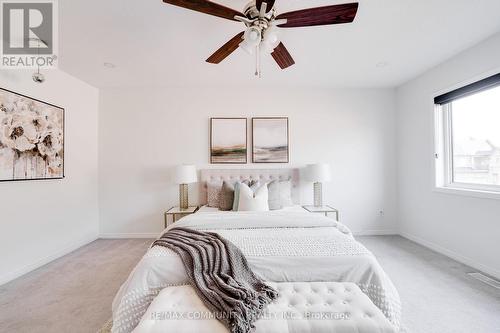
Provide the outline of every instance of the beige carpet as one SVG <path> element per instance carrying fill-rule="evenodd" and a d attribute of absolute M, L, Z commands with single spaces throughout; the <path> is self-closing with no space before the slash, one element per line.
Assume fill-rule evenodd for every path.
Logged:
<path fill-rule="evenodd" d="M 115 294 L 130 272 L 146 251 L 152 240 L 137 239 L 135 240 L 98 240 L 74 252 L 7 284 L 0 286 L 0 332 L 23 332 L 64 333 L 68 332 L 77 333 L 96 333 L 111 316 L 111 303 Z"/>
<path fill-rule="evenodd" d="M 0 287 L 0 332 L 41 332 L 48 333 L 85 332 L 94 333 L 102 329 L 102 333 L 109 333 L 112 300 L 120 285 L 127 277 L 134 265 L 144 254 L 152 240 L 98 240 L 15 281 Z M 403 322 L 410 333 L 500 333 L 500 291 L 471 278 L 465 273 L 473 270 L 467 267 L 398 236 L 358 237 L 375 254 L 399 290 L 403 304 Z"/>

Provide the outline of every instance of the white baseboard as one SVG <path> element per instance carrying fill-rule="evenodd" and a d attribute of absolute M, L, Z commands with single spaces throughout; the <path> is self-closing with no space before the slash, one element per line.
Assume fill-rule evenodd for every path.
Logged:
<path fill-rule="evenodd" d="M 78 249 L 79 248 L 90 243 L 94 241 L 98 238 L 97 234 L 92 236 L 88 236 L 77 241 L 71 243 L 67 245 L 60 250 L 56 251 L 49 255 L 43 258 L 37 260 L 32 263 L 14 271 L 3 274 L 0 278 L 0 285 L 5 284 L 15 279 L 55 260 Z"/>
<path fill-rule="evenodd" d="M 391 229 L 380 229 L 378 230 L 369 230 L 353 231 L 353 235 L 356 236 L 371 236 L 390 235 L 396 235 L 399 233 L 395 230 Z"/>
<path fill-rule="evenodd" d="M 159 237 L 160 233 L 103 233 L 101 234 L 100 234 L 99 238 L 104 239 L 130 239 L 139 238 L 137 239 L 150 238 L 155 239 Z"/>
<path fill-rule="evenodd" d="M 483 264 L 479 263 L 475 260 L 457 253 L 451 250 L 441 246 L 429 241 L 423 239 L 417 236 L 410 234 L 406 232 L 400 231 L 399 234 L 403 237 L 446 256 L 489 275 L 498 279 L 500 279 L 500 271 L 496 269 Z"/>

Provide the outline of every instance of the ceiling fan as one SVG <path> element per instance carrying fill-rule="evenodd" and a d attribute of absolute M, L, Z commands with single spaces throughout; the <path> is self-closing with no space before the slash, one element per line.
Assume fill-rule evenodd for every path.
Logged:
<path fill-rule="evenodd" d="M 251 54 L 256 54 L 256 75 L 260 75 L 260 49 L 264 50 L 272 56 L 281 69 L 286 69 L 296 63 L 284 45 L 280 41 L 276 28 L 288 28 L 325 25 L 349 23 L 353 22 L 358 8 L 358 3 L 351 3 L 304 9 L 285 13 L 278 15 L 274 6 L 275 0 L 253 0 L 244 7 L 243 13 L 207 0 L 162 0 L 166 3 L 234 21 L 245 23 L 246 30 L 239 33 L 230 40 L 209 57 L 206 61 L 210 63 L 217 64 L 221 62 L 239 47 Z"/>

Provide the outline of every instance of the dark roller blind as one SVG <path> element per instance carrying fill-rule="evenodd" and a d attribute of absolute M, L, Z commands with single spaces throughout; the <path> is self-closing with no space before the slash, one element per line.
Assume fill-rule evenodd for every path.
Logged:
<path fill-rule="evenodd" d="M 500 73 L 476 82 L 441 95 L 434 98 L 435 104 L 446 104 L 458 99 L 498 86 L 500 86 Z"/>

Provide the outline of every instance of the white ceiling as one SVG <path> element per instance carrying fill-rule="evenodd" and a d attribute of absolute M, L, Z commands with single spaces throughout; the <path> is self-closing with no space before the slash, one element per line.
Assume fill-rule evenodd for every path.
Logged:
<path fill-rule="evenodd" d="M 282 29 L 281 38 L 296 61 L 296 65 L 284 71 L 280 70 L 269 55 L 263 61 L 263 78 L 257 81 L 253 76 L 254 59 L 239 49 L 219 65 L 206 64 L 204 60 L 218 48 L 237 33 L 245 29 L 243 24 L 214 17 L 164 4 L 161 0 L 67 0 L 59 2 L 60 14 L 60 68 L 96 87 L 172 85 L 245 85 L 249 84 L 382 87 L 399 85 L 500 30 L 500 0 L 361 0 L 357 18 L 353 24 L 306 28 Z M 276 0 L 276 7 L 280 13 L 296 9 L 348 2 L 339 0 Z M 241 11 L 247 0 L 217 0 L 222 4 Z M 103 65 L 104 61 L 116 64 L 116 69 L 106 69 Z"/>

